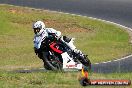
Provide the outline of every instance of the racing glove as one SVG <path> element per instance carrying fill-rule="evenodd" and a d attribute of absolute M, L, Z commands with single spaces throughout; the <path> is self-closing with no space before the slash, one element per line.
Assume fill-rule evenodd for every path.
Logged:
<path fill-rule="evenodd" d="M 38 49 L 34 47 L 34 51 L 37 56 L 39 51 Z"/>

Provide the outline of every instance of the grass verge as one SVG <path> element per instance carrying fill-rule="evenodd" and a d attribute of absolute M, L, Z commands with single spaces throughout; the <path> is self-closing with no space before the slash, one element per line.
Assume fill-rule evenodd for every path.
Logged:
<path fill-rule="evenodd" d="M 54 72 L 49 72 L 41 73 L 43 72 L 31 73 L 17 73 L 13 74 L 15 73 L 2 72 L 1 74 L 0 72 L 0 87 L 3 88 L 83 88 L 85 87 L 82 87 L 79 83 L 78 78 L 78 74 L 80 73 L 73 72 L 69 72 L 71 73 L 67 72 L 66 73 L 60 72 L 62 73 Z M 130 75 L 132 75 L 132 73 L 121 73 L 105 74 L 97 74 L 94 73 L 90 74 L 90 79 L 118 79 L 116 78 L 121 79 L 127 79 L 132 80 L 132 78 L 130 78 Z M 131 86 L 89 86 L 85 88 L 92 88 L 98 87 L 96 88 L 107 88 L 105 87 L 112 88 L 131 88 Z"/>

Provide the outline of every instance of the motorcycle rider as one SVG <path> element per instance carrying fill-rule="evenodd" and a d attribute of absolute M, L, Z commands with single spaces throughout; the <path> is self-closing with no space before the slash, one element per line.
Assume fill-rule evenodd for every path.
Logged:
<path fill-rule="evenodd" d="M 82 53 L 80 50 L 76 49 L 75 45 L 73 43 L 75 38 L 71 38 L 71 39 L 65 36 L 61 36 L 61 32 L 56 30 L 52 28 L 46 28 L 44 22 L 40 21 L 35 21 L 37 22 L 33 23 L 33 28 L 35 36 L 34 34 L 34 41 L 33 39 L 34 45 L 34 50 L 36 54 L 36 56 L 39 52 L 39 48 L 40 50 L 41 42 L 45 39 L 43 38 L 48 37 L 52 34 L 54 34 L 54 36 L 58 39 L 59 39 L 63 42 L 68 46 L 69 46 L 70 49 L 74 51 L 73 52 L 77 53 L 78 55 L 78 53 L 81 54 L 82 54 Z"/>

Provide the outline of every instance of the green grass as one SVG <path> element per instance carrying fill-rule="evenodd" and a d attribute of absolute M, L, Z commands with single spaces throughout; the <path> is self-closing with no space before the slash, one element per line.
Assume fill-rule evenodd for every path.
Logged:
<path fill-rule="evenodd" d="M 76 46 L 81 50 L 87 54 L 88 54 L 90 59 L 92 63 L 106 61 L 118 58 L 132 53 L 132 47 L 129 43 L 129 36 L 127 32 L 121 28 L 113 25 L 101 22 L 96 20 L 92 20 L 85 17 L 81 17 L 77 16 L 62 14 L 59 13 L 40 10 L 30 9 L 28 8 L 16 7 L 4 5 L 0 5 L 0 28 L 1 26 L 0 33 L 0 60 L 2 60 L 2 62 L 0 62 L 0 66 L 7 65 L 11 65 L 17 66 L 15 65 L 24 66 L 39 66 L 40 60 L 38 60 L 33 51 L 33 44 L 32 40 L 33 38 L 32 23 L 37 20 L 43 20 L 45 23 L 47 27 L 52 27 L 56 29 L 61 31 L 63 35 L 65 35 L 76 38 L 75 43 Z"/>
<path fill-rule="evenodd" d="M 72 72 L 68 73 L 70 72 L 62 73 L 64 72 L 47 72 L 43 73 L 39 72 L 35 73 L 17 73 L 13 74 L 15 73 L 4 72 L 2 73 L 1 71 L 0 76 L 0 87 L 3 88 L 83 88 L 79 83 L 78 78 L 80 73 Z M 118 79 L 116 78 L 121 79 L 125 79 L 132 80 L 132 78 L 130 78 L 130 75 L 132 75 L 132 73 L 121 73 L 105 74 L 97 74 L 94 73 L 90 74 L 90 79 Z M 115 86 L 111 86 L 107 88 L 130 88 L 130 86 L 119 86 L 119 87 L 117 86 L 113 87 Z M 96 88 L 94 87 L 101 88 L 105 88 L 108 86 L 89 86 L 86 88 Z"/>
<path fill-rule="evenodd" d="M 18 7 L 5 5 L 0 5 L 0 88 L 32 88 L 30 87 L 37 88 L 63 88 L 61 87 L 68 88 L 75 87 L 79 88 L 81 87 L 78 82 L 77 79 L 77 73 L 60 73 L 52 72 L 40 73 L 42 72 L 34 73 L 30 73 L 26 74 L 20 73 L 16 73 L 6 72 L 7 70 L 12 71 L 12 70 L 28 68 L 29 69 L 34 68 L 38 68 L 43 67 L 43 63 L 42 62 L 35 54 L 33 50 L 33 36 L 32 23 L 37 20 L 43 20 L 45 23 L 47 27 L 52 27 L 56 29 L 61 31 L 63 35 L 65 35 L 76 38 L 75 43 L 76 46 L 81 50 L 88 54 L 91 61 L 93 63 L 111 60 L 127 55 L 132 53 L 132 47 L 130 43 L 129 42 L 129 36 L 127 32 L 123 29 L 119 27 L 109 24 L 95 20 L 87 19 L 89 18 L 84 17 L 62 14 L 56 12 L 52 12 L 43 10 L 37 10 L 29 8 Z M 90 77 L 93 78 L 100 78 L 98 79 L 105 78 L 115 78 L 128 79 L 130 78 L 132 74 L 130 73 L 123 73 L 107 74 L 103 74 L 91 73 Z"/>

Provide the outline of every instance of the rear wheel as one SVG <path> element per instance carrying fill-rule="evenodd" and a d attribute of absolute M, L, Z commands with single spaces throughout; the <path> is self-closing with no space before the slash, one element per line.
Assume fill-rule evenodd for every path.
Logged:
<path fill-rule="evenodd" d="M 79 59 L 78 60 L 89 70 L 91 70 L 91 62 L 87 56 L 86 55 L 82 56 L 79 55 Z"/>

